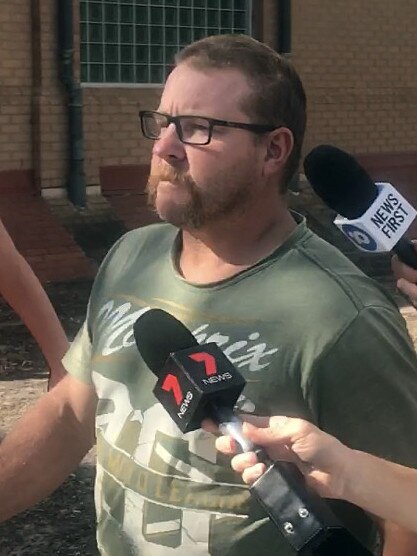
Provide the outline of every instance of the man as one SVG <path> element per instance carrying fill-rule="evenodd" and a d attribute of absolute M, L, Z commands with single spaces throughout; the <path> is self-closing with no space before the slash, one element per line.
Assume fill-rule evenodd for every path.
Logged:
<path fill-rule="evenodd" d="M 0 293 L 8 304 L 13 308 L 27 327 L 37 342 L 46 360 L 50 370 L 48 388 L 52 387 L 66 374 L 62 365 L 61 360 L 69 346 L 67 338 L 49 299 L 39 281 L 26 261 L 17 250 L 10 236 L 0 220 Z"/>
<path fill-rule="evenodd" d="M 168 222 L 130 232 L 115 245 L 102 265 L 92 290 L 86 321 L 63 361 L 69 375 L 25 416 L 1 447 L 0 517 L 4 519 L 46 495 L 61 482 L 92 444 L 96 415 L 97 461 L 96 498 L 99 548 L 102 554 L 179 555 L 291 555 L 290 549 L 258 507 L 251 502 L 248 492 L 216 449 L 213 435 L 201 430 L 182 436 L 152 395 L 155 378 L 136 351 L 131 325 L 152 306 L 165 309 L 184 322 L 201 342 L 216 341 L 248 381 L 238 407 L 243 411 L 260 414 L 285 414 L 308 418 L 353 446 L 415 466 L 417 455 L 412 427 L 417 415 L 417 381 L 416 358 L 404 323 L 392 301 L 342 255 L 307 229 L 304 219 L 289 212 L 284 189 L 298 167 L 305 125 L 305 96 L 301 82 L 291 65 L 269 48 L 246 36 L 221 36 L 204 39 L 184 49 L 166 83 L 158 111 L 141 112 L 143 133 L 155 141 L 148 193 L 160 217 Z M 416 537 L 384 521 L 384 556 L 406 556 L 417 553 Z M 367 516 L 354 507 L 335 509 L 368 546 L 374 543 L 377 529 Z"/>
<path fill-rule="evenodd" d="M 274 460 L 294 461 L 304 474 L 309 485 L 317 490 L 322 497 L 345 499 L 384 519 L 389 519 L 417 533 L 417 470 L 404 467 L 349 448 L 310 423 L 301 419 L 277 416 L 269 418 L 257 418 L 254 423 L 245 423 L 242 428 L 246 436 L 254 443 L 265 448 L 269 456 Z M 243 479 L 248 485 L 254 482 L 265 472 L 265 465 L 257 461 L 256 455 L 252 452 L 234 456 L 231 462 L 233 469 L 242 474 Z M 236 452 L 235 442 L 229 437 L 223 436 L 216 439 L 216 447 L 225 454 L 232 455 Z M 212 430 L 214 425 L 207 422 L 207 429 Z"/>

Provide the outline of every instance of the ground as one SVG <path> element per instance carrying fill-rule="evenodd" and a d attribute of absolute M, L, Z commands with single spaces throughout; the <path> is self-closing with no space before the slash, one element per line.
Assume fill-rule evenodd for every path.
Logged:
<path fill-rule="evenodd" d="M 45 501 L 0 526 L 0 556 L 40 555 L 57 556 L 98 556 L 95 540 L 95 517 L 93 501 L 94 465 L 94 455 L 92 451 L 84 460 L 82 464 L 66 483 Z M 5 305 L 0 304 L 0 435 L 4 435 L 16 420 L 46 389 L 47 371 L 41 355 L 26 329 L 11 310 Z M 70 338 L 74 336 L 84 317 L 86 304 L 91 284 L 87 282 L 76 282 L 69 284 L 51 285 L 47 290 Z"/>
<path fill-rule="evenodd" d="M 94 451 L 84 459 L 82 464 L 66 483 L 45 501 L 28 511 L 0 526 L 0 556 L 36 556 L 40 555 L 57 556 L 98 556 L 95 541 L 95 518 L 93 502 L 94 464 Z M 0 303 L 0 436 L 5 434 L 27 407 L 31 404 L 45 391 L 47 373 L 45 365 L 35 343 L 17 317 L 4 303 Z M 87 282 L 76 282 L 68 284 L 57 284 L 49 286 L 47 290 L 69 336 L 73 338 L 84 318 L 86 304 L 91 284 Z M 409 307 L 404 307 L 403 313 L 407 321 L 413 341 L 417 346 L 417 311 Z"/>

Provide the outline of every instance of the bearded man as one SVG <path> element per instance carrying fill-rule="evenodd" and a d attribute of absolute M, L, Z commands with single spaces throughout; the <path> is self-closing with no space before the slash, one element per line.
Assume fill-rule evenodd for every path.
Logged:
<path fill-rule="evenodd" d="M 306 102 L 302 83 L 290 63 L 266 46 L 246 36 L 228 35 L 205 38 L 183 49 L 168 79 L 157 111 L 147 110 L 139 113 L 144 136 L 154 141 L 148 197 L 164 222 L 129 232 L 113 247 L 102 264 L 92 290 L 86 321 L 63 360 L 68 376 L 29 413 L 0 448 L 0 514 L 4 519 L 34 502 L 56 487 L 80 460 L 97 436 L 96 499 L 99 549 L 103 555 L 180 556 L 190 555 L 291 556 L 291 549 L 265 515 L 251 502 L 247 488 L 231 469 L 225 456 L 216 452 L 214 436 L 202 429 L 182 435 L 152 394 L 155 377 L 138 354 L 133 337 L 132 324 L 151 307 L 160 307 L 183 321 L 201 343 L 215 341 L 248 381 L 238 408 L 257 415 L 287 414 L 311 420 L 352 447 L 414 467 L 417 462 L 414 425 L 417 421 L 417 360 L 403 320 L 389 297 L 336 250 L 309 231 L 304 219 L 288 209 L 286 187 L 298 169 L 306 119 Z M 379 530 L 384 542 L 384 556 L 408 556 L 417 552 L 416 537 L 388 522 L 377 523 L 356 507 L 338 504 L 334 509 L 343 521 L 369 548 L 375 545 Z"/>

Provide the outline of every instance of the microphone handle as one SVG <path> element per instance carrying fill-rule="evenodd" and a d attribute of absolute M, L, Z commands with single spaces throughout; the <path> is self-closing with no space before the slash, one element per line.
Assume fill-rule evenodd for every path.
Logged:
<path fill-rule="evenodd" d="M 248 439 L 244 435 L 242 431 L 242 421 L 230 408 L 222 407 L 212 404 L 212 416 L 218 426 L 220 431 L 222 434 L 231 436 L 236 442 L 241 452 L 255 452 L 259 460 L 268 466 L 273 464 L 273 462 L 262 448 L 255 445 Z"/>
<path fill-rule="evenodd" d="M 408 238 L 402 237 L 392 249 L 397 255 L 400 260 L 406 264 L 414 269 L 417 269 L 417 253 L 414 245 Z"/>
<path fill-rule="evenodd" d="M 265 463 L 267 470 L 250 488 L 250 493 L 258 502 L 268 516 L 299 556 L 371 556 L 370 552 L 349 533 L 334 514 L 324 499 L 306 485 L 304 476 L 293 462 L 279 461 L 273 462 L 262 448 L 255 445 L 242 434 L 242 421 L 233 412 L 230 408 L 222 407 L 212 404 L 211 409 L 211 416 L 218 425 L 221 432 L 230 435 L 238 444 L 243 452 L 254 451 L 261 462 Z"/>

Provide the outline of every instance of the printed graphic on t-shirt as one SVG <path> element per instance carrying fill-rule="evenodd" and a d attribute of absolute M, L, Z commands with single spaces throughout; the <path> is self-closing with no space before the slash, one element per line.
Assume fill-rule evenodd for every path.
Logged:
<path fill-rule="evenodd" d="M 183 436 L 161 405 L 157 403 L 148 385 L 139 395 L 140 403 L 134 407 L 127 385 L 100 374 L 100 367 L 110 358 L 113 366 L 126 365 L 123 352 L 135 344 L 132 329 L 133 323 L 151 307 L 137 309 L 137 305 L 129 301 L 118 302 L 111 300 L 104 304 L 98 314 L 94 331 L 99 332 L 100 344 L 93 360 L 93 380 L 100 400 L 97 413 L 97 448 L 100 455 L 96 483 L 96 500 L 99 529 L 99 543 L 105 546 L 114 546 L 116 535 L 119 549 L 125 553 L 154 555 L 165 554 L 167 549 L 176 549 L 176 554 L 197 554 L 218 555 L 235 527 L 239 527 L 248 514 L 249 494 L 247 488 L 231 470 L 224 457 L 215 450 L 214 436 L 200 429 Z M 192 331 L 200 343 L 216 342 L 237 368 L 257 373 L 267 368 L 277 350 L 262 341 L 259 331 L 253 330 L 242 340 L 234 341 L 208 323 L 202 323 Z M 247 411 L 256 411 L 253 401 L 242 396 L 238 404 Z M 141 380 L 137 381 L 137 389 L 141 388 Z"/>

